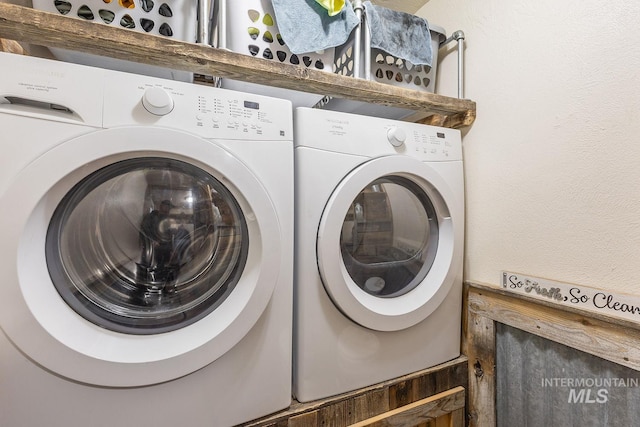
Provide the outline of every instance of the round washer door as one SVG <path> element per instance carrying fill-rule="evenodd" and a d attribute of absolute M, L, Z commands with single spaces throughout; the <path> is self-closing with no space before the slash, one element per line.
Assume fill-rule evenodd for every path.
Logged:
<path fill-rule="evenodd" d="M 401 156 L 389 156 L 375 159 L 361 165 L 349 173 L 334 190 L 324 210 L 318 231 L 317 248 L 319 270 L 325 289 L 341 312 L 355 322 L 367 328 L 382 331 L 395 331 L 411 327 L 428 317 L 441 303 L 455 282 L 462 264 L 462 218 L 461 205 L 448 184 L 432 167 L 413 158 Z"/>
<path fill-rule="evenodd" d="M 122 387 L 149 385 L 174 379 L 196 371 L 219 358 L 243 338 L 265 310 L 277 282 L 281 248 L 278 217 L 266 190 L 245 164 L 221 147 L 192 135 L 166 129 L 134 127 L 98 131 L 64 142 L 30 163 L 0 196 L 1 233 L 0 268 L 3 273 L 3 296 L 0 300 L 0 325 L 14 344 L 29 358 L 55 373 L 83 383 Z"/>

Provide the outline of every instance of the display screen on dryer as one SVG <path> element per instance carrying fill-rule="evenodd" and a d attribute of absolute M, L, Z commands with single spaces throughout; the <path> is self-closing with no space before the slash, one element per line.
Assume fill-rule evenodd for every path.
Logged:
<path fill-rule="evenodd" d="M 56 289 L 69 306 L 86 319 L 102 327 L 119 332 L 138 334 L 151 334 L 171 331 L 195 322 L 215 309 L 234 288 L 244 268 L 249 243 L 245 218 L 235 198 L 221 182 L 205 171 L 185 162 L 164 158 L 139 158 L 114 163 L 91 174 L 72 188 L 54 212 L 47 234 L 46 248 L 47 266 Z"/>

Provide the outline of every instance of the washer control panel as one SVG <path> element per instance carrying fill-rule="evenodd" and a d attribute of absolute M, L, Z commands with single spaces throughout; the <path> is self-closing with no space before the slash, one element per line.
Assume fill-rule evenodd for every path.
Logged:
<path fill-rule="evenodd" d="M 187 131 L 206 138 L 268 140 L 291 140 L 293 136 L 291 112 L 292 107 L 289 101 L 238 92 L 207 86 L 159 79 L 126 73 L 110 72 L 105 77 L 104 114 L 104 127 L 135 125 L 145 125 L 162 126 Z"/>

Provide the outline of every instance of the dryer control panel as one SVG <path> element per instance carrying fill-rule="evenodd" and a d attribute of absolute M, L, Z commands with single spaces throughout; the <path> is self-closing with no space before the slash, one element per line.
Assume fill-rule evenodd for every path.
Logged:
<path fill-rule="evenodd" d="M 317 109 L 297 108 L 294 117 L 308 125 L 296 129 L 297 134 L 293 141 L 296 146 L 302 146 L 339 153 L 372 157 L 400 154 L 415 157 L 424 162 L 462 161 L 461 134 L 459 130 L 373 117 Z"/>
<path fill-rule="evenodd" d="M 424 161 L 436 161 L 461 160 L 461 147 L 459 139 L 459 131 L 455 131 L 456 133 L 451 134 L 443 129 L 436 129 L 429 126 L 425 128 L 414 128 L 411 133 L 406 144 L 407 146 L 407 154 L 414 156 Z"/>
<path fill-rule="evenodd" d="M 291 140 L 293 136 L 290 101 L 277 99 L 201 85 L 166 80 L 118 72 L 108 72 L 105 79 L 104 112 L 104 127 L 110 127 L 133 125 L 149 125 L 165 127 L 187 131 L 208 139 Z"/>

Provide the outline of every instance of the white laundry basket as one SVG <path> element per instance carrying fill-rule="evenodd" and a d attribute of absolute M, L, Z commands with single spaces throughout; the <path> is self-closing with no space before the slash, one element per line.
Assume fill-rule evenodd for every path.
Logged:
<path fill-rule="evenodd" d="M 160 36 L 176 40 L 191 42 L 195 41 L 197 29 L 197 0 L 31 0 L 35 9 L 84 20 Z M 164 68 L 94 55 L 54 48 L 50 50 L 56 58 L 69 62 L 149 75 L 159 77 L 187 81 L 192 80 L 192 74 L 184 71 L 169 70 Z"/>
<path fill-rule="evenodd" d="M 371 47 L 369 35 L 370 30 L 365 12 L 359 44 L 354 32 L 346 43 L 336 49 L 334 68 L 337 74 L 374 81 L 381 83 L 408 89 L 434 93 L 436 82 L 438 54 L 439 47 L 446 39 L 446 33 L 444 29 L 435 25 L 429 25 L 431 39 L 432 63 L 431 67 L 424 65 L 415 65 L 406 60 L 399 58 L 379 49 Z M 374 104 L 342 98 L 335 98 L 326 96 L 313 106 L 317 108 L 401 120 L 418 120 L 421 113 L 408 109 Z M 359 53 L 359 60 L 354 59 Z"/>
<path fill-rule="evenodd" d="M 268 0 L 219 0 L 217 7 L 216 20 L 217 46 L 234 52 L 281 63 L 294 65 L 327 72 L 334 72 L 335 48 L 326 49 L 322 51 L 305 53 L 296 55 L 291 52 L 280 34 L 276 20 L 272 2 Z M 321 95 L 249 83 L 223 78 L 220 85 L 225 88 L 288 99 L 296 106 L 312 106 L 324 96 Z"/>
<path fill-rule="evenodd" d="M 311 52 L 299 55 L 291 53 L 280 34 L 272 4 L 270 0 L 232 0 L 227 2 L 227 48 L 235 52 L 289 64 L 299 65 L 309 68 L 331 72 L 334 60 L 334 49 L 327 49 L 317 52 Z"/>
<path fill-rule="evenodd" d="M 398 58 L 377 48 L 368 47 L 366 42 L 361 43 L 360 49 L 363 60 L 361 70 L 353 70 L 353 63 L 354 55 L 356 47 L 353 36 L 342 46 L 338 48 L 336 54 L 335 69 L 337 74 L 364 78 L 370 80 L 405 88 L 429 92 L 435 92 L 435 86 L 439 45 L 446 40 L 446 33 L 444 29 L 438 26 L 430 24 L 430 28 L 432 56 L 432 63 L 431 67 L 424 65 L 415 65 L 404 59 Z M 369 31 L 366 25 L 366 13 L 365 20 L 364 32 Z"/>
<path fill-rule="evenodd" d="M 371 48 L 370 63 L 370 79 L 383 83 L 415 90 L 430 92 L 435 92 L 435 88 L 438 54 L 440 44 L 446 40 L 445 30 L 440 27 L 434 25 L 430 25 L 431 44 L 432 52 L 432 65 L 415 65 L 408 61 L 400 58 L 397 58 L 379 49 Z"/>

